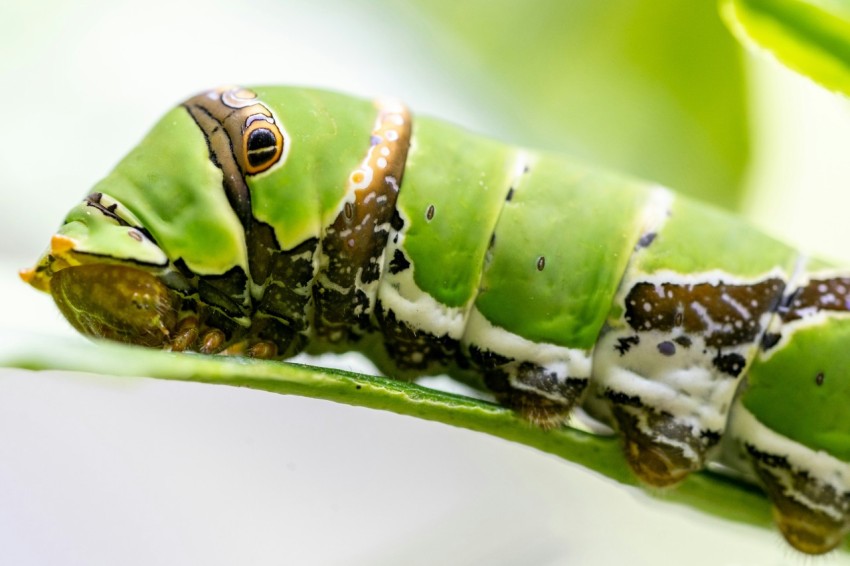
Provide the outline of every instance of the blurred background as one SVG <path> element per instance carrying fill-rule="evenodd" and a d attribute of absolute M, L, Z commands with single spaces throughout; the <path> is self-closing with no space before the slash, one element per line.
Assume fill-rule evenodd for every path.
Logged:
<path fill-rule="evenodd" d="M 166 110 L 197 91 L 221 84 L 296 84 L 330 88 L 368 97 L 390 94 L 404 99 L 416 113 L 438 116 L 512 143 L 571 153 L 591 163 L 648 178 L 745 215 L 776 236 L 829 257 L 850 259 L 845 247 L 850 116 L 847 103 L 764 57 L 746 55 L 722 24 L 711 0 L 569 0 L 421 0 L 417 1 L 313 0 L 171 1 L 82 0 L 4 3 L 0 8 L 0 102 L 5 111 L 0 130 L 0 349 L 34 337 L 30 332 L 77 339 L 48 299 L 19 283 L 15 271 L 33 262 L 68 209 L 133 146 Z M 0 369 L 0 564 L 611 564 L 800 564 L 778 534 L 715 519 L 613 483 L 549 455 L 474 433 L 404 417 L 311 400 L 200 385 L 64 374 L 38 374 Z M 342 357 L 336 364 L 359 370 L 359 361 Z M 845 555 L 832 555 L 829 564 L 845 563 Z"/>

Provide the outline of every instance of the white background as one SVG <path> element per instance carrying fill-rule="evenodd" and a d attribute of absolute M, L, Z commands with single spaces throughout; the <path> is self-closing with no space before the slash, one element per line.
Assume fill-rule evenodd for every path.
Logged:
<path fill-rule="evenodd" d="M 552 456 L 486 436 L 404 417 L 324 402 L 229 388 L 134 379 L 0 370 L 0 565 L 296 564 L 803 564 L 774 532 L 721 521 L 605 480 Z M 48 299 L 19 283 L 14 272 L 34 260 L 68 208 L 172 105 L 198 90 L 224 83 L 284 83 L 331 87 L 362 95 L 399 95 L 415 109 L 487 131 L 497 113 L 445 62 L 464 53 L 442 39 L 439 23 L 426 20 L 401 2 L 395 9 L 363 1 L 165 1 L 84 0 L 77 2 L 5 2 L 0 9 L 0 195 L 0 351 L 33 331 L 73 336 Z M 752 180 L 762 193 L 790 183 L 835 192 L 850 129 L 846 105 L 768 64 L 756 72 L 762 82 L 754 95 L 760 134 Z M 834 202 L 796 190 L 796 196 L 756 208 L 758 221 L 797 242 L 843 255 L 830 233 L 848 233 Z M 818 564 L 844 564 L 845 556 L 833 555 Z"/>

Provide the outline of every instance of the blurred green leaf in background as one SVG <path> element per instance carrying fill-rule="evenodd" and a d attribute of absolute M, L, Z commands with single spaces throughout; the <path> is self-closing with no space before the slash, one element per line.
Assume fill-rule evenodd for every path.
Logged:
<path fill-rule="evenodd" d="M 411 7 L 437 24 L 444 39 L 435 46 L 447 69 L 443 88 L 476 87 L 483 103 L 502 115 L 495 134 L 510 142 L 572 153 L 588 161 L 663 183 L 679 191 L 733 210 L 740 204 L 740 185 L 748 158 L 749 142 L 744 73 L 739 47 L 721 22 L 714 0 L 683 1 L 679 0 L 540 0 L 519 3 L 506 0 L 430 0 Z"/>
<path fill-rule="evenodd" d="M 850 95 L 850 4 L 845 0 L 723 0 L 721 8 L 726 21 L 741 41 L 770 53 L 790 68 L 809 77 L 827 89 L 845 95 Z"/>

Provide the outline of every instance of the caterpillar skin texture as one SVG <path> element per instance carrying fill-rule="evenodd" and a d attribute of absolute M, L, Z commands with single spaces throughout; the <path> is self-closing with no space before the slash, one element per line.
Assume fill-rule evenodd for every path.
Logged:
<path fill-rule="evenodd" d="M 678 196 L 664 188 L 593 170 L 564 157 L 521 149 L 479 137 L 434 119 L 416 118 L 397 100 L 364 101 L 333 93 L 284 87 L 225 88 L 198 94 L 168 113 L 130 154 L 71 211 L 35 267 L 20 272 L 25 281 L 51 294 L 70 323 L 84 334 L 158 348 L 281 358 L 301 352 L 360 350 L 388 375 L 402 379 L 442 372 L 491 391 L 500 402 L 543 427 L 560 426 L 578 403 L 621 431 L 626 458 L 640 479 L 654 486 L 673 485 L 717 455 L 722 439 L 747 460 L 773 502 L 779 527 L 792 546 L 809 553 L 824 553 L 840 543 L 850 526 L 850 411 L 843 410 L 850 395 L 850 274 L 804 256 L 729 215 Z"/>

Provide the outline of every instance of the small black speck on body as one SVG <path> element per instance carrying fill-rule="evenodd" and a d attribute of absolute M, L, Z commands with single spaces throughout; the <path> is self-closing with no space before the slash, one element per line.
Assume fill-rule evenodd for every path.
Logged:
<path fill-rule="evenodd" d="M 610 389 L 606 389 L 603 395 L 615 405 L 632 406 L 630 407 L 640 408 L 644 406 L 640 397 L 635 395 L 631 395 Z"/>
<path fill-rule="evenodd" d="M 636 249 L 646 248 L 650 246 L 658 235 L 654 232 L 649 233 L 645 234 L 641 237 L 636 246 Z"/>
<path fill-rule="evenodd" d="M 733 377 L 737 377 L 743 370 L 746 364 L 746 359 L 738 353 L 722 354 L 718 354 L 712 361 L 713 365 L 722 372 Z"/>
<path fill-rule="evenodd" d="M 675 355 L 676 351 L 676 347 L 674 343 L 670 341 L 666 341 L 658 343 L 657 347 L 660 354 L 666 356 L 671 356 Z"/>
<path fill-rule="evenodd" d="M 766 351 L 772 348 L 779 342 L 781 338 L 781 334 L 777 333 L 773 333 L 767 332 L 762 336 L 761 346 L 762 350 Z"/>
<path fill-rule="evenodd" d="M 390 262 L 390 273 L 394 275 L 404 271 L 409 268 L 411 264 L 402 251 L 397 248 L 394 252 L 392 260 Z"/>
<path fill-rule="evenodd" d="M 635 346 L 639 344 L 640 340 L 639 336 L 636 335 L 623 338 L 618 338 L 618 344 L 614 348 L 618 351 L 621 356 L 625 355 L 626 351 L 627 353 L 633 345 Z"/>

